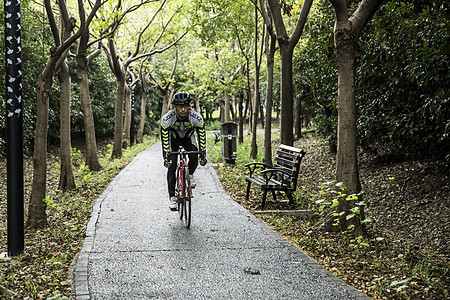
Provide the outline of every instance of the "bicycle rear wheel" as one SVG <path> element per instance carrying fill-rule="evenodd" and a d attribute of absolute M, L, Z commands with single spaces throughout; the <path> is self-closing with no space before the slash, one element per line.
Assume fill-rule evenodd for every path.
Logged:
<path fill-rule="evenodd" d="M 185 169 L 185 173 L 184 180 L 185 178 L 184 191 L 183 207 L 184 213 L 184 220 L 185 226 L 186 228 L 190 228 L 191 220 L 191 190 L 191 186 L 188 168 Z"/>

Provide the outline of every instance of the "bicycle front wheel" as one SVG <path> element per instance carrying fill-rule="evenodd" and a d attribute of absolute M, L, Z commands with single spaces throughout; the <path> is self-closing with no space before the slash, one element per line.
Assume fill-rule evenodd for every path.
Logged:
<path fill-rule="evenodd" d="M 184 174 L 183 169 L 180 168 L 178 171 L 177 182 L 177 206 L 180 220 L 181 219 L 183 219 L 184 211 L 184 207 L 183 202 L 184 204 L 183 195 L 183 191 L 182 191 L 184 184 Z"/>
<path fill-rule="evenodd" d="M 183 209 L 184 217 L 184 221 L 186 228 L 190 228 L 191 220 L 191 198 L 192 194 L 190 178 L 188 170 L 186 167 L 185 172 L 185 176 L 184 193 Z"/>

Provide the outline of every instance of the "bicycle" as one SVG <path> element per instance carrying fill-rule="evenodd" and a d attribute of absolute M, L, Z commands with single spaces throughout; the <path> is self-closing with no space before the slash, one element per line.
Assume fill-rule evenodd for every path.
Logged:
<path fill-rule="evenodd" d="M 191 201 L 193 197 L 192 190 L 189 173 L 188 162 L 188 154 L 201 154 L 201 151 L 187 151 L 182 147 L 180 145 L 179 151 L 175 151 L 168 153 L 171 155 L 178 155 L 178 159 L 176 175 L 176 184 L 175 195 L 177 198 L 177 205 L 179 216 L 182 221 L 184 217 L 184 223 L 186 228 L 190 228 L 191 220 Z"/>

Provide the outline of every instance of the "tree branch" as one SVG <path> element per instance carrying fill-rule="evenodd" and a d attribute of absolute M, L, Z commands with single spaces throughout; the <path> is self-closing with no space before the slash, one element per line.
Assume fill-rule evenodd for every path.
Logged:
<path fill-rule="evenodd" d="M 139 52 L 142 36 L 148 28 L 151 25 L 158 14 L 164 7 L 167 2 L 167 0 L 164 0 L 160 6 L 155 12 L 148 23 L 144 27 L 140 32 L 138 36 L 138 38 L 136 48 L 134 54 L 130 57 L 136 57 Z M 164 30 L 163 31 L 164 33 Z"/>
<path fill-rule="evenodd" d="M 313 0 L 305 0 L 302 7 L 300 14 L 295 27 L 294 31 L 289 40 L 290 45 L 291 45 L 295 46 L 298 42 L 301 36 L 307 20 L 310 9 L 312 5 Z"/>
<path fill-rule="evenodd" d="M 285 27 L 283 19 L 281 12 L 281 9 L 280 4 L 278 0 L 267 0 L 273 19 L 274 25 L 276 30 L 277 38 L 278 40 L 282 39 L 287 41 L 288 40 L 288 36 Z"/>
<path fill-rule="evenodd" d="M 267 2 L 267 0 L 259 0 L 261 8 L 260 7 L 261 14 L 263 18 L 267 29 L 271 37 L 276 37 L 276 34 L 273 28 L 273 23 L 272 19 L 273 19 L 270 11 L 270 7 L 269 9 L 266 8 Z"/>
<path fill-rule="evenodd" d="M 360 36 L 359 35 L 362 29 L 373 16 L 378 9 L 380 5 L 385 1 L 383 0 L 363 0 L 359 5 L 357 9 L 350 18 L 350 22 L 353 24 L 352 28 L 356 36 Z"/>
<path fill-rule="evenodd" d="M 336 15 L 336 21 L 339 22 L 347 22 L 348 20 L 348 12 L 346 0 L 330 0 L 330 2 L 334 8 Z"/>
<path fill-rule="evenodd" d="M 173 42 L 165 47 L 161 49 L 159 49 L 137 56 L 131 60 L 131 62 L 135 61 L 139 59 L 154 55 L 154 54 L 161 53 L 169 49 L 178 43 L 187 33 L 187 31 L 186 31 L 181 35 Z"/>

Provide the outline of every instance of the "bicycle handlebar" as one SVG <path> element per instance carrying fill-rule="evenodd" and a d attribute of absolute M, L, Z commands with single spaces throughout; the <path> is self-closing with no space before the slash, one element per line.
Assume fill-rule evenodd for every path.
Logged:
<path fill-rule="evenodd" d="M 182 150 L 169 152 L 169 155 L 187 154 L 201 154 L 205 152 L 203 151 L 187 151 L 183 149 Z"/>

